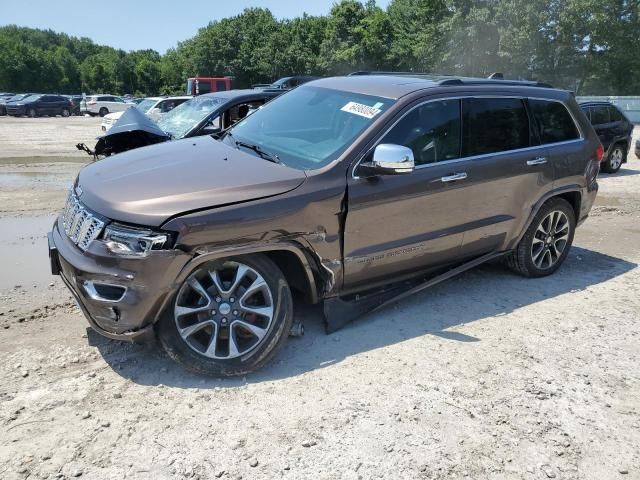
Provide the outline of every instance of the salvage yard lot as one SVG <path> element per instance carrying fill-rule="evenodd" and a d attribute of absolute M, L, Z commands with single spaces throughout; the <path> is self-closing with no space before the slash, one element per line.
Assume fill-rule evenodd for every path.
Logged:
<path fill-rule="evenodd" d="M 575 243 L 565 265 L 553 276 L 535 280 L 518 277 L 498 263 L 484 266 L 360 320 L 331 336 L 324 335 L 317 310 L 305 308 L 307 334 L 291 339 L 274 363 L 256 374 L 232 380 L 213 380 L 189 374 L 153 349 L 109 341 L 92 333 L 60 280 L 48 275 L 45 237 L 75 175 L 89 157 L 74 148 L 80 140 L 91 146 L 100 124 L 96 117 L 17 119 L 1 117 L 0 130 L 0 314 L 0 479 L 78 477 L 92 479 L 244 478 L 545 479 L 640 479 L 640 212 L 640 161 L 632 155 L 617 175 L 601 175 L 599 195 L 591 217 L 577 232 Z"/>

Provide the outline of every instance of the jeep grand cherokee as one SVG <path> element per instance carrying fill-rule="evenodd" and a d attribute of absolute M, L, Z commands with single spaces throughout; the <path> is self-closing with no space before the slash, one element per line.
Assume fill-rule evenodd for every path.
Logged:
<path fill-rule="evenodd" d="M 576 226 L 586 219 L 595 198 L 602 145 L 571 93 L 535 83 L 451 78 L 372 75 L 321 79 L 302 86 L 278 98 L 228 130 L 219 141 L 208 136 L 141 148 L 83 168 L 73 186 L 64 210 L 49 235 L 51 265 L 72 291 L 92 327 L 109 338 L 140 342 L 154 333 L 170 356 L 194 371 L 217 375 L 240 375 L 265 365 L 284 344 L 294 321 L 294 298 L 323 304 L 330 331 L 349 319 L 390 299 L 402 297 L 500 255 L 514 270 L 528 277 L 547 276 L 560 267 L 570 250 Z"/>

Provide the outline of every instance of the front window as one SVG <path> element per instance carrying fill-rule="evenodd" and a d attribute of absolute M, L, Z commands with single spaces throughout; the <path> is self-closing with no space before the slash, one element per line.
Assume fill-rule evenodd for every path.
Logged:
<path fill-rule="evenodd" d="M 157 102 L 157 100 L 146 99 L 146 100 L 141 101 L 140 103 L 135 106 L 135 108 L 137 108 L 142 112 L 146 114 L 149 110 L 155 106 Z"/>
<path fill-rule="evenodd" d="M 270 153 L 278 156 L 281 162 L 290 167 L 301 169 L 317 169 L 333 161 L 352 144 L 354 140 L 384 112 L 392 105 L 393 100 L 384 98 L 311 86 L 298 88 L 274 100 L 247 117 L 231 129 L 232 135 L 224 138 L 225 142 L 232 146 L 237 142 L 253 144 Z"/>
<path fill-rule="evenodd" d="M 173 138 L 177 139 L 181 138 L 189 132 L 192 128 L 203 120 L 220 107 L 225 100 L 224 98 L 208 96 L 210 97 L 196 97 L 182 104 L 165 114 L 158 122 L 158 124 L 162 130 L 170 134 Z"/>
<path fill-rule="evenodd" d="M 452 99 L 429 102 L 413 109 L 396 124 L 385 136 L 380 143 L 402 145 L 413 150 L 415 164 L 420 165 L 450 160 L 459 158 L 460 152 L 460 131 L 461 127 L 460 108 L 460 100 Z"/>

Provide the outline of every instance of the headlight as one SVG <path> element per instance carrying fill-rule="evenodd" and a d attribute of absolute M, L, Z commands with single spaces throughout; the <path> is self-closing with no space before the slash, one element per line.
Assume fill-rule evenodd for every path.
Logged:
<path fill-rule="evenodd" d="M 122 255 L 137 256 L 146 256 L 153 250 L 160 250 L 165 248 L 169 248 L 172 239 L 170 233 L 154 231 L 149 229 L 136 228 L 115 224 L 110 224 L 105 229 L 102 239 L 111 252 Z"/>

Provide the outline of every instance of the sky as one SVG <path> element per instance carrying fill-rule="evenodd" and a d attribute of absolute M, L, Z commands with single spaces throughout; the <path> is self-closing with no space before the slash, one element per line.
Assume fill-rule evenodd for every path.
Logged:
<path fill-rule="evenodd" d="M 292 18 L 307 13 L 311 15 L 326 15 L 336 0 L 212 0 L 208 1 L 144 0 L 111 0 L 107 1 L 85 0 L 25 0 L 2 2 L 0 25 L 13 24 L 35 28 L 48 29 L 79 37 L 89 37 L 96 43 L 126 50 L 153 49 L 161 53 L 196 34 L 199 28 L 205 26 L 211 21 L 239 14 L 247 7 L 269 8 L 276 18 Z M 390 0 L 376 0 L 379 6 L 386 8 Z"/>

